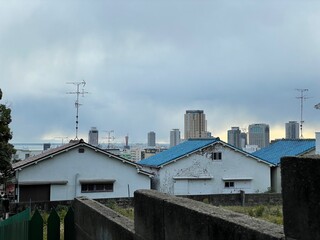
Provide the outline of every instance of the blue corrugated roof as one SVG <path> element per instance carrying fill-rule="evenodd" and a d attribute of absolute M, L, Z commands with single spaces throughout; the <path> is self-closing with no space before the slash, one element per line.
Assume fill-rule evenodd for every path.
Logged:
<path fill-rule="evenodd" d="M 155 155 L 145 159 L 138 162 L 138 164 L 150 166 L 160 166 L 164 164 L 174 160 L 178 158 L 193 152 L 204 147 L 213 143 L 221 140 L 218 138 L 212 138 L 208 139 L 190 139 L 165 151 L 159 153 Z"/>
<path fill-rule="evenodd" d="M 315 149 L 315 139 L 281 139 L 271 144 L 267 147 L 261 149 L 251 154 L 253 155 L 267 161 L 275 164 L 279 164 L 281 159 L 281 157 L 288 156 L 298 156 L 309 151 L 313 150 L 314 147 Z"/>

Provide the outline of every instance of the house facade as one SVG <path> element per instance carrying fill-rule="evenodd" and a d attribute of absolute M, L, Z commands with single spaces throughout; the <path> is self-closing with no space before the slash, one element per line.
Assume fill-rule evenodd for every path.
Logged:
<path fill-rule="evenodd" d="M 237 193 L 241 191 L 248 193 L 266 192 L 271 188 L 270 168 L 275 165 L 261 159 L 232 146 L 222 141 L 218 138 L 211 139 L 191 139 L 171 148 L 168 150 L 151 157 L 138 162 L 143 170 L 150 171 L 154 174 L 152 181 L 152 188 L 161 192 L 176 195 L 199 195 L 229 193 Z"/>
<path fill-rule="evenodd" d="M 71 200 L 79 196 L 86 196 L 92 199 L 107 198 L 111 198 L 132 197 L 135 190 L 142 189 L 150 189 L 150 174 L 138 168 L 137 164 L 110 153 L 79 140 L 67 144 L 57 148 L 48 150 L 38 155 L 13 164 L 13 170 L 15 174 L 14 182 L 16 187 L 17 202 L 34 201 L 54 201 Z"/>
<path fill-rule="evenodd" d="M 276 166 L 271 168 L 271 190 L 277 193 L 281 193 L 281 158 L 287 156 L 293 156 L 300 157 L 314 155 L 316 152 L 316 139 L 280 139 L 272 142 L 269 146 L 252 153 L 255 156 L 265 160 L 274 164 Z"/>

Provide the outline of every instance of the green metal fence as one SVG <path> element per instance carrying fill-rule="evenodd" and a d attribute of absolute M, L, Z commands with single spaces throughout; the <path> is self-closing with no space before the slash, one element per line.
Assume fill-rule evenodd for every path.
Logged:
<path fill-rule="evenodd" d="M 16 239 L 23 240 L 28 240 L 29 221 L 30 219 L 30 209 L 27 209 L 22 212 L 7 219 L 1 222 L 0 223 L 0 240 L 18 240 Z"/>
<path fill-rule="evenodd" d="M 37 209 L 31 217 L 30 209 L 26 209 L 26 210 L 7 219 L 1 222 L 0 223 L 0 240 L 43 240 L 43 233 L 44 221 Z M 47 221 L 47 240 L 60 240 L 60 218 L 55 209 L 53 209 L 50 214 Z M 69 208 L 63 222 L 64 236 L 64 240 L 75 240 L 74 219 L 74 213 L 72 208 Z"/>

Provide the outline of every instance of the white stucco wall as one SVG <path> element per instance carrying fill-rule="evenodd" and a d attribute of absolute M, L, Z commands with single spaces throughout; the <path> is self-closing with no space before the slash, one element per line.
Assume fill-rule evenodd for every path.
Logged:
<path fill-rule="evenodd" d="M 44 182 L 67 181 L 67 184 L 61 185 L 52 184 L 50 191 L 50 201 L 61 200 L 71 200 L 75 197 L 80 196 L 86 196 L 93 199 L 106 198 L 132 197 L 135 190 L 140 189 L 150 189 L 150 178 L 145 175 L 137 173 L 135 166 L 132 166 L 117 159 L 111 158 L 104 154 L 95 151 L 89 148 L 85 147 L 85 153 L 78 153 L 78 148 L 70 150 L 61 154 L 57 155 L 50 159 L 39 162 L 29 167 L 24 168 L 20 171 L 17 171 L 16 176 L 19 182 Z M 82 193 L 80 181 L 83 180 L 96 180 L 99 179 L 107 179 L 114 180 L 114 192 L 102 192 Z"/>
<path fill-rule="evenodd" d="M 280 165 L 271 169 L 272 185 L 272 191 L 276 192 L 277 193 L 281 193 L 281 169 Z"/>
<path fill-rule="evenodd" d="M 206 156 L 198 153 L 193 154 L 188 157 L 167 165 L 158 170 L 159 185 L 157 190 L 170 194 L 181 195 L 188 194 L 190 195 L 205 194 L 235 193 L 243 190 L 247 193 L 252 193 L 265 192 L 269 190 L 271 186 L 271 182 L 270 169 L 269 165 L 265 164 L 232 149 L 221 145 L 215 145 L 215 150 L 222 152 L 222 160 L 213 160 Z M 229 179 L 235 183 L 235 188 L 225 188 L 225 183 L 224 179 Z M 193 178 L 201 177 L 204 179 L 198 180 L 192 179 Z"/>

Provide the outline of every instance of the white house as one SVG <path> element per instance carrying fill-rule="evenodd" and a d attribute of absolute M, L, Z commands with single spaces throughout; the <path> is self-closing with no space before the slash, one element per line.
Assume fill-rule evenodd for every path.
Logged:
<path fill-rule="evenodd" d="M 314 155 L 316 152 L 316 139 L 279 139 L 272 142 L 269 146 L 252 153 L 255 156 L 265 160 L 274 164 L 276 166 L 271 169 L 272 187 L 273 192 L 281 193 L 281 158 L 287 156 L 297 156 L 301 157 L 303 156 Z M 317 143 L 320 139 L 320 135 L 317 141 Z"/>
<path fill-rule="evenodd" d="M 212 138 L 210 139 L 191 139 L 173 147 L 168 150 L 138 162 L 142 169 L 153 172 L 155 176 L 152 181 L 152 188 L 162 192 L 177 195 L 198 195 L 209 194 L 232 193 L 238 193 L 241 189 L 247 193 L 267 192 L 271 186 L 270 169 L 274 164 L 261 159 L 228 144 L 222 141 L 218 138 Z"/>
<path fill-rule="evenodd" d="M 14 182 L 16 186 L 17 199 L 19 202 L 28 201 L 50 201 L 71 200 L 79 196 L 86 196 L 93 199 L 106 198 L 132 197 L 135 190 L 140 189 L 150 189 L 150 180 L 151 174 L 138 168 L 136 163 L 127 160 L 86 143 L 82 140 L 77 141 L 73 141 L 63 146 L 48 150 L 36 156 L 28 158 L 12 165 L 15 175 Z"/>

